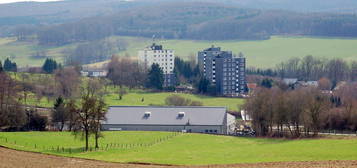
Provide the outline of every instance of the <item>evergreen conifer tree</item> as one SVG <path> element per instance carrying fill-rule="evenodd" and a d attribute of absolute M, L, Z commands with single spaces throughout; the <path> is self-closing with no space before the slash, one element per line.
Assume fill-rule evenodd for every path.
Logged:
<path fill-rule="evenodd" d="M 163 89 L 164 77 L 163 71 L 162 70 L 159 66 L 158 64 L 153 64 L 148 74 L 148 77 L 146 85 L 148 88 L 152 88 L 156 89 L 161 90 Z"/>

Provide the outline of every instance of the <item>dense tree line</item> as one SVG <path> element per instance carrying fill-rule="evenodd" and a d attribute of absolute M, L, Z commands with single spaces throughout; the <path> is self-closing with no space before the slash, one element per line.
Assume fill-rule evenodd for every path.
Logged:
<path fill-rule="evenodd" d="M 274 77 L 278 76 L 278 74 L 276 70 L 272 68 L 263 69 L 259 68 L 252 67 L 248 67 L 246 70 L 246 73 L 249 75 L 258 75 L 267 76 Z"/>
<path fill-rule="evenodd" d="M 330 59 L 318 58 L 311 56 L 306 56 L 302 58 L 292 58 L 288 60 L 277 65 L 275 68 L 263 69 L 247 68 L 247 74 L 252 75 L 259 75 L 272 77 L 287 78 L 296 78 L 302 81 L 317 81 L 323 78 L 327 78 L 331 83 L 333 89 L 339 81 L 357 81 L 357 61 L 348 61 L 341 59 Z"/>
<path fill-rule="evenodd" d="M 332 82 L 334 86 L 341 81 L 347 81 L 354 80 L 355 76 L 354 72 L 357 68 L 357 62 L 353 61 L 348 62 L 344 60 L 340 59 L 329 59 L 331 60 L 326 59 L 316 58 L 312 56 L 307 56 L 301 59 L 297 58 L 293 58 L 289 60 L 278 65 L 276 69 L 279 77 L 284 78 L 297 78 L 300 80 L 314 80 L 316 81 L 323 77 L 328 78 Z"/>
<path fill-rule="evenodd" d="M 125 41 L 119 40 L 114 40 L 106 39 L 104 40 L 96 41 L 80 44 L 73 49 L 66 50 L 65 53 L 67 56 L 66 60 L 65 60 L 67 64 L 71 65 L 72 64 L 87 64 L 104 61 L 108 59 L 116 52 L 123 50 L 125 50 L 126 46 L 126 45 Z"/>
<path fill-rule="evenodd" d="M 14 87 L 15 85 L 16 87 L 16 82 L 9 76 L 4 72 L 0 72 L 0 117 L 0 127 L 16 128 L 20 128 L 26 124 L 26 118 L 25 111 L 18 100 L 20 96 L 18 88 Z"/>
<path fill-rule="evenodd" d="M 118 86 L 118 93 L 119 101 L 127 93 L 125 87 L 130 89 L 135 88 L 145 88 L 155 90 L 165 90 L 172 91 L 176 88 L 170 87 L 164 87 L 164 75 L 163 71 L 158 64 L 151 65 L 149 69 L 145 70 L 137 61 L 126 57 L 121 58 L 113 56 L 111 60 L 108 64 L 108 72 L 107 77 L 113 85 Z M 179 58 L 175 58 L 175 65 L 174 72 L 176 76 L 177 80 L 177 85 L 183 84 L 184 85 L 188 84 L 195 88 L 195 91 L 200 94 L 205 94 L 215 96 L 217 91 L 216 86 L 210 83 L 207 79 L 203 77 L 198 67 L 198 66 L 194 60 L 186 61 Z"/>
<path fill-rule="evenodd" d="M 113 56 L 111 60 L 108 64 L 108 71 L 107 78 L 116 86 L 118 86 L 118 93 L 120 101 L 122 97 L 126 92 L 125 87 L 130 89 L 135 88 L 142 88 L 144 87 L 148 89 L 159 90 L 168 89 L 164 87 L 164 75 L 163 71 L 158 64 L 151 65 L 149 69 L 145 70 L 138 62 L 127 57 L 122 58 L 116 57 L 118 56 Z"/>
<path fill-rule="evenodd" d="M 4 72 L 0 72 L 0 128 L 3 130 L 29 130 L 40 131 L 45 130 L 47 123 L 47 118 L 43 116 L 39 115 L 36 109 L 32 108 L 27 108 L 22 105 L 21 99 L 23 98 L 21 92 L 21 87 L 19 83 L 11 78 L 9 75 Z"/>
<path fill-rule="evenodd" d="M 138 63 L 138 62 L 127 57 L 122 58 L 116 57 L 118 56 L 113 56 L 108 64 L 108 71 L 107 78 L 112 81 L 112 83 L 120 88 L 124 87 L 133 88 L 143 86 L 145 82 L 145 71 Z"/>
<path fill-rule="evenodd" d="M 330 99 L 333 104 L 332 108 L 329 110 L 327 115 L 324 119 L 324 126 L 323 124 L 324 129 L 335 130 L 344 130 L 357 131 L 357 89 L 356 91 L 357 84 L 355 83 L 349 83 L 345 85 L 340 87 L 334 94 Z"/>
<path fill-rule="evenodd" d="M 46 74 L 38 75 L 38 79 L 32 79 L 25 73 L 18 74 L 19 80 L 12 79 L 6 72 L 2 71 L 0 73 L 0 129 L 10 131 L 45 131 L 51 126 L 61 131 L 65 128 L 77 135 L 81 136 L 85 141 L 85 149 L 88 150 L 89 146 L 89 138 L 93 137 L 95 141 L 95 148 L 99 147 L 98 139 L 102 137 L 100 125 L 105 120 L 105 116 L 107 109 L 103 99 L 103 85 L 100 79 L 89 79 L 83 82 L 80 80 L 78 71 L 73 67 L 66 67 L 55 71 L 55 75 L 50 75 Z M 49 111 L 51 117 L 49 121 L 48 115 L 42 115 L 38 112 L 38 108 L 26 105 L 26 100 L 27 94 L 32 92 L 37 96 L 39 101 L 44 96 L 51 97 L 57 96 L 53 110 Z"/>
<path fill-rule="evenodd" d="M 198 76 L 200 75 L 200 71 L 195 59 L 192 59 L 188 61 L 186 61 L 178 57 L 175 57 L 174 64 L 175 64 L 174 71 L 175 74 L 178 82 L 178 84 L 183 84 L 187 83 L 192 84 L 196 81 Z"/>
<path fill-rule="evenodd" d="M 79 89 L 82 82 L 80 77 L 80 73 L 78 68 L 68 66 L 70 67 L 64 67 L 56 70 L 51 74 L 43 74 L 33 75 L 29 73 L 18 73 L 14 74 L 18 80 L 17 81 L 17 86 L 21 93 L 21 97 L 22 102 L 26 105 L 27 103 L 27 99 L 28 95 L 34 93 L 35 103 L 39 103 L 43 98 L 47 99 L 48 103 L 53 100 L 60 96 L 64 98 L 75 97 L 79 97 Z M 37 72 L 41 73 L 42 71 Z"/>
<path fill-rule="evenodd" d="M 29 107 L 27 104 L 27 98 L 30 93 L 34 93 L 35 97 L 35 101 L 40 101 L 44 96 L 49 100 L 56 96 L 59 96 L 67 98 L 74 98 L 78 97 L 77 91 L 80 83 L 78 72 L 68 66 L 66 68 L 56 71 L 55 75 L 51 75 L 43 74 L 45 75 L 32 76 L 26 73 L 21 73 L 17 74 L 18 81 L 13 79 L 5 72 L 0 72 L 1 83 L 0 86 L 0 111 L 1 119 L 0 123 L 2 129 L 11 130 L 32 130 L 41 131 L 46 130 L 50 122 L 58 122 L 58 116 L 52 116 L 54 120 L 52 121 L 48 120 L 46 116 L 40 115 L 35 107 Z M 63 111 L 61 107 L 59 108 L 54 108 L 59 111 Z"/>
<path fill-rule="evenodd" d="M 178 80 L 178 84 L 189 84 L 193 86 L 198 94 L 204 94 L 208 95 L 215 96 L 217 91 L 216 86 L 206 79 L 200 71 L 199 67 L 196 61 L 193 57 L 187 61 L 177 57 L 175 59 L 175 65 L 174 72 Z"/>
<path fill-rule="evenodd" d="M 258 136 L 282 136 L 291 137 L 314 136 L 318 135 L 318 133 L 324 130 L 348 130 L 353 132 L 357 130 L 357 121 L 356 123 L 357 112 L 355 109 L 357 99 L 355 89 L 356 85 L 348 85 L 338 91 L 340 92 L 333 95 L 322 93 L 319 89 L 310 87 L 293 90 L 283 90 L 278 87 L 274 87 L 270 89 L 266 88 L 260 88 L 255 92 L 253 96 L 249 98 L 244 106 L 252 120 L 252 125 Z"/>

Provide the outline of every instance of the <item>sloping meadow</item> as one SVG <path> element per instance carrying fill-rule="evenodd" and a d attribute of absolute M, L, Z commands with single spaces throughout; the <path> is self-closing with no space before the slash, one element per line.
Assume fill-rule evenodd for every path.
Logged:
<path fill-rule="evenodd" d="M 288 161 L 312 161 L 335 160 L 357 160 L 357 138 L 333 139 L 335 138 L 317 139 L 285 140 L 281 139 L 247 138 L 200 134 L 188 134 L 168 132 L 149 132 L 133 131 L 131 132 L 122 131 L 118 132 L 104 132 L 104 136 L 100 141 L 100 149 L 94 150 L 92 141 L 90 151 L 84 152 L 83 150 L 84 142 L 79 137 L 75 138 L 70 132 L 28 132 L 6 133 L 0 133 L 0 145 L 20 150 L 31 151 L 66 156 L 125 163 L 133 162 L 163 164 L 186 165 L 230 164 L 239 163 L 275 162 Z"/>

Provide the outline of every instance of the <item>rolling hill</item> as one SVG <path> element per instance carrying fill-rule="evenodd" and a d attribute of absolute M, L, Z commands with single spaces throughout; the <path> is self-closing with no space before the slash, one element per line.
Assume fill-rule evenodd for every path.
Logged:
<path fill-rule="evenodd" d="M 275 67 L 276 64 L 294 57 L 303 57 L 307 55 L 311 55 L 322 58 L 340 58 L 348 60 L 357 60 L 357 51 L 355 47 L 357 44 L 357 39 L 341 38 L 319 38 L 295 36 L 274 36 L 267 40 L 252 40 L 208 41 L 186 40 L 165 40 L 157 39 L 156 42 L 164 45 L 164 48 L 174 49 L 176 51 L 176 55 L 187 60 L 192 56 L 196 56 L 197 52 L 213 45 L 219 46 L 226 50 L 231 50 L 236 54 L 242 52 L 247 58 L 247 65 L 262 68 Z M 49 57 L 54 58 L 59 61 L 63 61 L 65 54 L 63 51 L 74 47 L 79 43 L 57 47 L 44 47 L 28 42 L 17 42 L 12 38 L 2 38 L 0 41 L 0 59 L 2 61 L 8 57 L 17 62 L 21 67 L 30 66 L 41 66 L 43 63 L 45 58 L 36 59 L 30 56 L 37 51 L 47 51 Z M 128 55 L 136 57 L 137 51 L 151 44 L 153 39 L 147 38 L 131 37 L 113 36 L 112 39 L 120 39 L 126 42 L 127 44 L 126 50 L 116 53 L 121 56 Z"/>

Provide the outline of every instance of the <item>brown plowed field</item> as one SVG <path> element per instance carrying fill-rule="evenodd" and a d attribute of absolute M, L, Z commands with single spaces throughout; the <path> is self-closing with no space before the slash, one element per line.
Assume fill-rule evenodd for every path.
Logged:
<path fill-rule="evenodd" d="M 68 168 L 98 168 L 96 167 L 105 168 L 177 168 L 175 167 L 184 168 L 238 168 L 357 168 L 357 161 L 334 161 L 312 162 L 294 162 L 268 163 L 246 164 L 224 165 L 198 166 L 172 166 L 150 165 L 126 164 L 112 163 L 90 160 L 71 158 L 61 157 L 29 152 L 18 151 L 10 149 L 0 147 L 0 168 L 19 168 L 23 167 L 30 168 L 47 168 L 51 167 Z"/>

